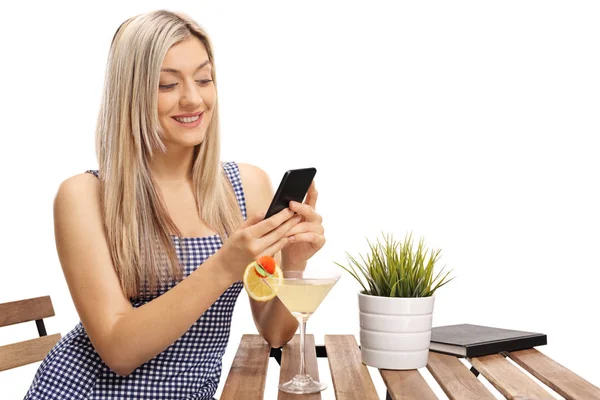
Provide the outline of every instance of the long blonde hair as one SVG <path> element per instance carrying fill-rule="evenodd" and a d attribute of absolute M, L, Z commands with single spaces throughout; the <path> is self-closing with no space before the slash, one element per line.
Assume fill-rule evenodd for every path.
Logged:
<path fill-rule="evenodd" d="M 98 159 L 103 221 L 112 259 L 124 293 L 131 299 L 154 293 L 165 283 L 182 280 L 183 268 L 177 257 L 170 232 L 182 236 L 170 217 L 149 169 L 149 162 L 154 151 L 167 151 L 162 141 L 163 131 L 158 119 L 157 104 L 160 68 L 167 52 L 172 45 L 192 37 L 198 38 L 205 46 L 212 67 L 212 78 L 216 89 L 216 77 L 211 43 L 203 29 L 185 14 L 158 10 L 133 17 L 123 22 L 114 35 L 108 57 L 103 95 L 96 128 L 96 151 Z M 224 239 L 243 221 L 232 186 L 220 163 L 220 139 L 218 119 L 218 104 L 215 103 L 212 117 L 203 142 L 195 147 L 191 174 L 198 210 L 204 221 Z"/>

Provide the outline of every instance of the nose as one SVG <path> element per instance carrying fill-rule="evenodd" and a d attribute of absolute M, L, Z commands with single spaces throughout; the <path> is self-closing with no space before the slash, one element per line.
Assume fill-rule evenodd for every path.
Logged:
<path fill-rule="evenodd" d="M 196 108 L 203 100 L 201 95 L 200 90 L 194 82 L 190 83 L 189 82 L 184 85 L 184 89 L 181 96 L 180 101 L 180 105 L 183 107 L 192 108 Z"/>

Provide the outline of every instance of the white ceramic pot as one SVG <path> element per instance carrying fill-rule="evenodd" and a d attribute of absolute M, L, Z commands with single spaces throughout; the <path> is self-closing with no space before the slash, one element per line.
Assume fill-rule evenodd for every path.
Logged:
<path fill-rule="evenodd" d="M 367 295 L 359 293 L 360 329 L 361 352 L 363 364 L 379 368 L 397 370 L 417 369 L 426 366 L 428 356 L 431 333 L 434 296 L 417 298 L 392 298 Z"/>

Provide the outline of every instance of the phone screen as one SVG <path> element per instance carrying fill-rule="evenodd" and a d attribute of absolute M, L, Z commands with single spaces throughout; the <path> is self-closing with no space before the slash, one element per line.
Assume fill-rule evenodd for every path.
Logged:
<path fill-rule="evenodd" d="M 290 201 L 303 202 L 309 188 L 316 174 L 316 168 L 313 167 L 309 168 L 295 169 L 286 171 L 281 181 L 265 216 L 266 219 L 288 207 Z"/>

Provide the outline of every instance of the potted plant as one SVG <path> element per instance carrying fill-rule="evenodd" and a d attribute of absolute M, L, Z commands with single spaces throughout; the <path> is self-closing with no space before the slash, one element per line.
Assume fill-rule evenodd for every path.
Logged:
<path fill-rule="evenodd" d="M 443 274 L 444 267 L 434 275 L 434 269 L 439 259 L 441 250 L 426 250 L 422 237 L 414 249 L 412 234 L 407 235 L 402 242 L 395 241 L 392 235 L 383 235 L 383 243 L 378 238 L 376 244 L 369 243 L 370 250 L 365 259 L 361 254 L 358 260 L 346 252 L 349 263 L 348 267 L 335 263 L 353 276 L 363 288 L 358 294 L 360 317 L 360 332 L 361 354 L 363 363 L 378 368 L 400 370 L 426 367 L 430 342 L 435 291 L 453 279 L 448 279 L 450 271 Z"/>

